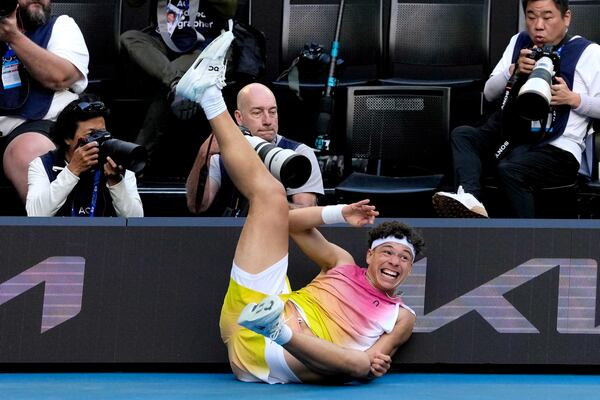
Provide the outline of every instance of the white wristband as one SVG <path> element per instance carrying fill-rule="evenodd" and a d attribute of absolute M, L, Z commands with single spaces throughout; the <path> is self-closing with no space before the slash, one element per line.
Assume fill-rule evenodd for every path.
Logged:
<path fill-rule="evenodd" d="M 345 204 L 337 204 L 339 205 L 323 206 L 321 216 L 324 224 L 328 224 L 345 223 L 346 221 L 342 213 L 342 209 L 347 205 Z"/>

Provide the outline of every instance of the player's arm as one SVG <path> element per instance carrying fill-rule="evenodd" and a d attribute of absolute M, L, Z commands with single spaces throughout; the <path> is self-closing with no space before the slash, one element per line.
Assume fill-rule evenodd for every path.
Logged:
<path fill-rule="evenodd" d="M 371 374 L 374 376 L 381 376 L 387 372 L 391 364 L 387 363 L 381 358 L 381 354 L 392 357 L 400 346 L 406 342 L 410 337 L 412 333 L 416 319 L 415 315 L 401 307 L 395 326 L 391 332 L 383 334 L 374 345 L 366 351 L 372 361 L 371 366 Z"/>
<path fill-rule="evenodd" d="M 289 219 L 289 228 L 291 237 L 305 254 L 323 270 L 327 270 L 337 265 L 354 264 L 354 259 L 347 251 L 327 240 L 316 228 L 325 223 L 341 223 L 345 222 L 353 226 L 359 227 L 373 222 L 376 215 L 375 207 L 368 204 L 368 199 L 353 204 L 322 207 L 310 207 L 290 210 Z"/>

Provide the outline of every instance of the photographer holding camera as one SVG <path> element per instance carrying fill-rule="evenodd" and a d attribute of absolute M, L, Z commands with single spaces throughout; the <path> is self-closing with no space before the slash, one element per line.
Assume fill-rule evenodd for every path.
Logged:
<path fill-rule="evenodd" d="M 278 118 L 276 98 L 270 89 L 259 83 L 252 83 L 243 87 L 238 94 L 235 115 L 236 122 L 255 137 L 282 148 L 295 151 L 309 159 L 311 167 L 309 179 L 299 187 L 287 187 L 286 191 L 291 207 L 300 207 L 313 206 L 317 204 L 317 195 L 323 195 L 324 191 L 322 178 L 318 162 L 313 150 L 304 144 L 286 138 L 278 134 Z M 246 202 L 237 191 L 228 176 L 218 155 L 219 151 L 218 144 L 211 135 L 200 148 L 196 159 L 186 182 L 186 193 L 188 208 L 192 213 L 201 213 L 205 211 L 214 203 L 225 209 L 224 215 L 241 216 L 245 215 L 245 208 Z M 216 213 L 223 214 L 219 208 Z"/>
<path fill-rule="evenodd" d="M 122 146 L 130 146 L 129 156 L 133 158 L 142 147 L 112 139 L 105 126 L 105 118 L 110 112 L 97 97 L 90 95 L 83 95 L 67 105 L 59 115 L 52 132 L 58 148 L 33 160 L 29 167 L 28 182 L 29 186 L 26 204 L 27 216 L 81 216 L 85 217 L 106 216 L 143 217 L 142 203 L 138 192 L 135 174 L 130 169 L 125 169 L 114 160 L 124 159 L 119 153 L 114 151 L 115 145 L 107 146 L 111 140 Z"/>
<path fill-rule="evenodd" d="M 501 59 L 494 69 L 485 85 L 484 94 L 487 101 L 502 100 L 502 106 L 480 127 L 461 126 L 453 130 L 451 138 L 456 193 L 438 192 L 433 197 L 434 206 L 441 217 L 488 217 L 487 212 L 480 200 L 482 170 L 490 167 L 495 173 L 499 186 L 506 198 L 510 216 L 524 218 L 536 217 L 533 191 L 540 188 L 572 184 L 576 182 L 591 118 L 600 118 L 600 46 L 576 35 L 572 36 L 567 33 L 571 18 L 568 0 L 522 0 L 527 30 L 512 37 Z"/>
<path fill-rule="evenodd" d="M 61 110 L 87 88 L 87 81 L 89 55 L 82 33 L 76 23 L 71 17 L 64 15 L 57 17 L 51 16 L 51 0 L 2 0 L 0 4 L 0 10 L 3 14 L 0 20 L 0 46 L 3 57 L 2 80 L 0 91 L 0 152 L 3 158 L 3 174 L 13 185 L 24 202 L 27 191 L 27 172 L 29 164 L 33 159 L 56 147 L 49 138 L 50 128 Z"/>

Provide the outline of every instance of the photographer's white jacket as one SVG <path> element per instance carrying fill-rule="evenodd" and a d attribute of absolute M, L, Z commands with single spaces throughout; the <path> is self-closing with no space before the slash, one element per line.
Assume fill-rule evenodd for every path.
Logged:
<path fill-rule="evenodd" d="M 26 204 L 27 216 L 54 216 L 63 205 L 68 196 L 79 181 L 79 177 L 75 175 L 66 167 L 60 172 L 55 180 L 51 183 L 40 156 L 30 163 L 28 173 L 28 190 Z M 127 217 L 144 217 L 142 202 L 137 189 L 137 184 L 135 175 L 132 171 L 126 170 L 123 178 L 117 185 L 107 186 L 111 196 L 113 206 L 118 216 Z"/>

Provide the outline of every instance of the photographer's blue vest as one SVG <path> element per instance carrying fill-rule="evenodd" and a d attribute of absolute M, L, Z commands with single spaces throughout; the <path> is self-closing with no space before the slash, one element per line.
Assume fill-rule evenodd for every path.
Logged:
<path fill-rule="evenodd" d="M 247 201 L 239 192 L 228 175 L 224 166 L 222 158 L 220 158 L 221 184 L 218 196 L 215 201 L 218 207 L 224 208 L 223 212 L 230 215 L 224 215 L 227 216 L 246 216 L 247 212 Z M 277 146 L 284 149 L 295 150 L 299 147 L 301 143 L 280 136 L 281 138 Z"/>
<path fill-rule="evenodd" d="M 55 91 L 44 87 L 35 80 L 31 78 L 29 74 L 21 64 L 19 71 L 21 82 L 20 86 L 8 89 L 0 88 L 0 115 L 10 115 L 19 116 L 28 120 L 38 120 L 45 116 L 50 107 Z M 25 33 L 28 38 L 41 47 L 45 49 L 50 39 L 57 17 L 52 16 L 47 23 L 41 26 L 37 27 L 34 31 Z M 2 58 L 6 58 L 8 52 Z"/>
<path fill-rule="evenodd" d="M 58 216 L 67 216 L 88 217 L 90 214 L 90 210 L 92 195 L 94 184 L 94 173 L 87 172 L 80 175 L 79 181 L 68 196 L 65 202 L 55 215 Z M 106 186 L 106 176 L 101 171 L 97 199 L 95 209 L 95 216 L 117 216 L 112 201 L 109 190 Z M 53 167 L 59 167 L 64 168 L 66 164 L 63 151 L 58 150 L 53 150 L 40 157 L 44 166 L 50 182 L 54 181 L 60 172 L 53 170 Z"/>
<path fill-rule="evenodd" d="M 578 37 L 567 41 L 558 49 L 554 49 L 560 54 L 560 75 L 565 81 L 570 90 L 573 90 L 574 77 L 576 66 L 583 52 L 592 42 L 581 37 Z M 570 107 L 557 107 L 556 112 L 556 118 L 552 126 L 552 132 L 547 135 L 544 141 L 549 141 L 563 134 L 567 124 L 571 110 Z M 515 65 L 519 57 L 520 50 L 526 48 L 532 48 L 533 44 L 528 33 L 525 30 L 518 35 L 512 56 L 512 63 Z"/>

